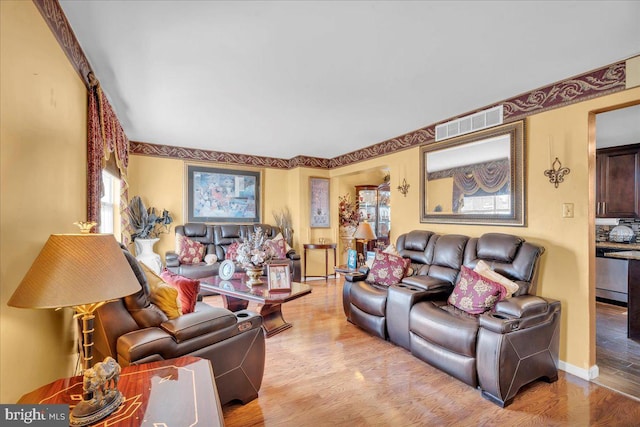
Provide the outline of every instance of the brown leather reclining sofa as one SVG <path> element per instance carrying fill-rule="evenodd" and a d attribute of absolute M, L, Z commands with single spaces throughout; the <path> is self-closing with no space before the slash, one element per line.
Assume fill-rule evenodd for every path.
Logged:
<path fill-rule="evenodd" d="M 417 230 L 398 236 L 396 248 L 404 258 L 410 258 L 414 274 L 403 278 L 402 282 L 388 287 L 362 281 L 367 276 L 347 275 L 343 290 L 343 308 L 348 320 L 361 328 L 408 350 L 416 357 L 481 390 L 484 397 L 503 407 L 509 404 L 521 387 L 540 378 L 553 383 L 557 378 L 557 374 L 561 307 L 559 301 L 535 296 L 539 263 L 544 248 L 509 234 L 489 233 L 476 238 L 460 235 L 440 235 L 429 231 Z M 512 297 L 497 303 L 493 310 L 479 315 L 471 315 L 446 302 L 459 276 L 462 264 L 472 270 L 480 260 L 484 260 L 495 271 L 517 283 L 519 288 Z"/>
<path fill-rule="evenodd" d="M 213 307 L 197 301 L 195 311 L 171 320 L 156 306 L 150 302 L 150 289 L 146 275 L 136 260 L 127 250 L 122 249 L 141 286 L 140 292 L 103 305 L 96 311 L 93 354 L 95 360 L 101 360 L 107 356 L 111 356 L 124 366 L 174 358 L 187 355 L 201 357 L 211 361 L 221 405 L 237 400 L 246 403 L 256 398 L 262 382 L 265 363 L 265 340 L 262 328 L 262 317 L 250 311 L 242 310 L 235 313 L 220 307 Z"/>
<path fill-rule="evenodd" d="M 175 233 L 182 235 L 206 245 L 206 254 L 215 254 L 218 261 L 209 265 L 203 262 L 196 264 L 181 264 L 175 252 L 166 252 L 166 265 L 168 270 L 186 277 L 197 279 L 217 275 L 220 263 L 224 260 L 228 247 L 234 242 L 241 242 L 251 233 L 255 232 L 259 226 L 270 239 L 280 233 L 280 228 L 267 224 L 253 224 L 247 225 L 229 224 L 213 225 L 201 223 L 189 223 L 175 227 Z M 292 281 L 301 282 L 301 267 L 300 256 L 292 248 L 286 255 L 287 262 L 289 261 L 292 274 Z"/>

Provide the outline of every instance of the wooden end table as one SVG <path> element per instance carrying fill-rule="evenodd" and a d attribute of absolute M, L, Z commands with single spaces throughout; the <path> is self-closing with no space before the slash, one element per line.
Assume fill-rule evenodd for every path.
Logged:
<path fill-rule="evenodd" d="M 225 308 L 235 312 L 246 309 L 250 301 L 260 303 L 260 313 L 263 318 L 263 328 L 267 338 L 292 327 L 283 317 L 281 305 L 287 302 L 311 293 L 311 287 L 303 283 L 291 282 L 291 291 L 270 291 L 267 284 L 247 286 L 245 273 L 236 273 L 232 279 L 225 281 L 216 276 L 204 278 L 200 280 L 201 289 L 215 292 L 220 294 Z"/>
<path fill-rule="evenodd" d="M 118 388 L 124 395 L 124 402 L 114 413 L 92 425 L 106 427 L 110 426 L 131 427 L 144 425 L 155 426 L 185 425 L 215 427 L 224 425 L 223 414 L 215 383 L 213 371 L 209 360 L 190 356 L 185 356 L 179 358 L 125 367 L 121 372 Z M 82 375 L 58 380 L 24 395 L 17 403 L 22 404 L 69 404 L 71 409 L 83 399 Z"/>
<path fill-rule="evenodd" d="M 304 281 L 306 281 L 307 277 L 324 277 L 327 281 L 329 276 L 328 271 L 329 262 L 328 261 L 328 253 L 330 249 L 333 249 L 333 262 L 337 264 L 336 253 L 337 243 L 319 244 L 312 244 L 308 243 L 303 245 L 304 251 Z M 325 250 L 325 276 L 313 276 L 307 274 L 307 250 L 313 250 L 316 249 Z"/>

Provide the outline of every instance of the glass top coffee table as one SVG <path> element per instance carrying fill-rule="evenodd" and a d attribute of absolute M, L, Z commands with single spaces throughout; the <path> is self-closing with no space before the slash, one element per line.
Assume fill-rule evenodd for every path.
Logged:
<path fill-rule="evenodd" d="M 249 287 L 245 282 L 247 278 L 244 273 L 236 273 L 231 280 L 223 280 L 216 276 L 200 279 L 201 289 L 221 294 L 225 308 L 235 312 L 241 310 L 246 309 L 250 301 L 260 304 L 260 313 L 263 318 L 263 326 L 266 337 L 270 337 L 293 326 L 283 318 L 281 305 L 287 302 L 311 293 L 311 287 L 303 283 L 291 282 L 291 291 L 269 291 L 267 284 Z"/>

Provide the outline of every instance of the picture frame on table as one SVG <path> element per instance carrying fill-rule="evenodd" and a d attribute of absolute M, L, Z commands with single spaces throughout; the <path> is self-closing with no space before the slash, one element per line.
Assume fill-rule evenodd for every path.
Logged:
<path fill-rule="evenodd" d="M 367 267 L 371 268 L 372 265 L 375 258 L 375 251 L 366 251 L 366 258 L 365 263 L 367 266 Z"/>
<path fill-rule="evenodd" d="M 287 263 L 274 263 L 270 264 L 267 264 L 267 273 L 268 287 L 269 291 L 277 292 L 280 291 L 285 292 L 291 290 L 291 284 L 290 265 Z"/>
<path fill-rule="evenodd" d="M 187 164 L 185 168 L 186 195 L 185 199 L 185 215 L 188 222 L 219 223 L 239 223 L 252 224 L 261 222 L 261 171 L 251 170 L 231 169 L 193 164 Z"/>
<path fill-rule="evenodd" d="M 330 210 L 329 187 L 330 180 L 328 178 L 314 177 L 309 177 L 310 187 L 310 228 L 330 228 Z"/>

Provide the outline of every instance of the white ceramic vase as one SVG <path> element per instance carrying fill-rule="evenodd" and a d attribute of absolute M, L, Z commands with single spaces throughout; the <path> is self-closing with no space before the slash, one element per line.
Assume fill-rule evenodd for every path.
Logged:
<path fill-rule="evenodd" d="M 138 261 L 143 263 L 153 271 L 158 274 L 160 274 L 162 270 L 162 263 L 160 255 L 154 252 L 153 248 L 155 243 L 159 241 L 159 238 L 144 239 L 138 238 L 134 240 L 136 254 L 136 258 Z"/>

